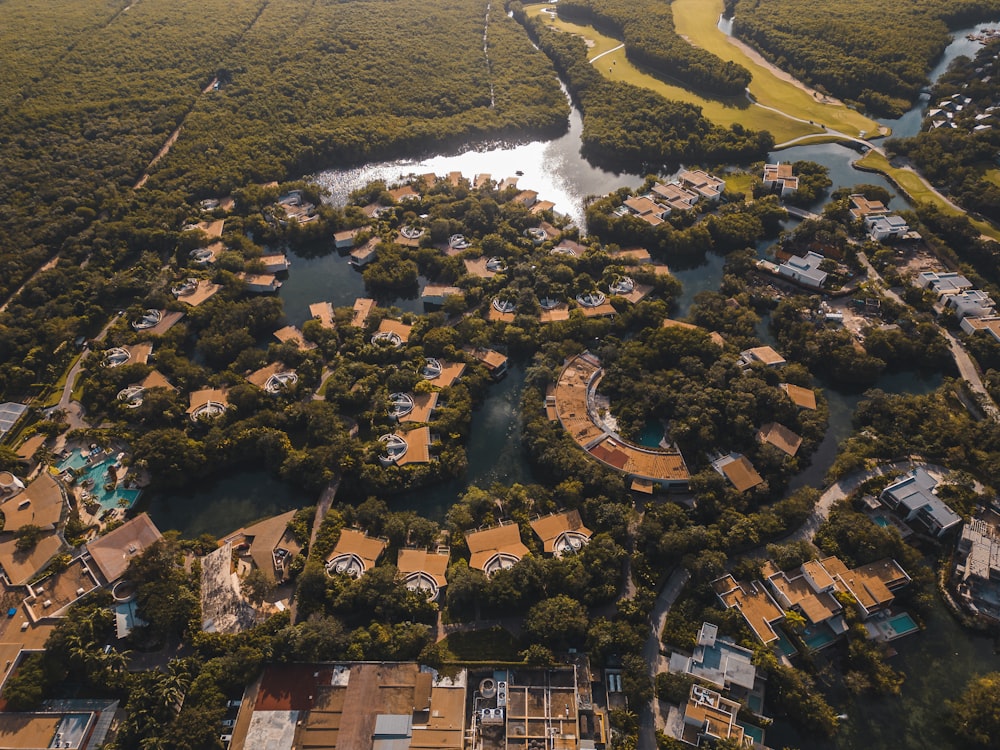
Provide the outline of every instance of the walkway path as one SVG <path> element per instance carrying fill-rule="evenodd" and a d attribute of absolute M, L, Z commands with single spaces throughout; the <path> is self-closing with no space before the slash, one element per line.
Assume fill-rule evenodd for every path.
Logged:
<path fill-rule="evenodd" d="M 588 61 L 592 64 L 596 62 L 605 56 L 613 53 L 624 48 L 626 46 L 623 44 L 618 45 L 618 46 L 599 54 L 593 58 Z"/>
<path fill-rule="evenodd" d="M 15 298 L 33 281 L 42 273 L 47 270 L 54 268 L 57 264 L 60 256 L 57 254 L 31 275 L 28 279 L 24 281 L 18 289 L 12 293 L 4 303 L 0 307 L 0 313 L 5 312 L 8 307 Z"/>

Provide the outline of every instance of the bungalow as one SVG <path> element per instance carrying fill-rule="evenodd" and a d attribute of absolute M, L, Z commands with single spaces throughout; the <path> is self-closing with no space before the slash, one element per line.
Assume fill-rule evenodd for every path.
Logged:
<path fill-rule="evenodd" d="M 420 549 L 400 549 L 397 558 L 397 568 L 404 579 L 404 583 L 410 591 L 423 591 L 430 602 L 440 600 L 441 591 L 447 586 L 446 572 L 450 556 L 450 547 L 438 547 L 435 551 Z"/>
<path fill-rule="evenodd" d="M 370 315 L 376 306 L 376 300 L 368 298 L 357 298 L 353 306 L 353 317 L 350 325 L 354 327 L 365 327 L 365 326 Z"/>
<path fill-rule="evenodd" d="M 949 295 L 945 298 L 945 307 L 954 310 L 956 315 L 960 320 L 969 317 L 976 317 L 980 318 L 993 316 L 995 312 L 995 303 L 987 293 L 977 289 L 968 289 L 961 292 Z"/>
<path fill-rule="evenodd" d="M 923 467 L 917 467 L 907 474 L 901 479 L 885 488 L 879 496 L 882 502 L 909 523 L 920 522 L 931 535 L 940 537 L 961 524 L 961 517 L 935 494 L 937 482 Z"/>
<path fill-rule="evenodd" d="M 379 440 L 382 444 L 384 452 L 378 458 L 381 465 L 386 467 L 394 465 L 401 467 L 407 464 L 416 463 L 429 463 L 431 459 L 430 451 L 432 439 L 429 427 L 424 426 L 408 431 L 398 431 L 394 433 L 382 435 Z"/>
<path fill-rule="evenodd" d="M 372 343 L 376 344 L 383 343 L 388 343 L 397 348 L 406 344 L 408 340 L 413 327 L 396 320 L 386 318 L 381 321 L 378 329 L 372 337 Z"/>
<path fill-rule="evenodd" d="M 390 404 L 389 411 L 391 416 L 401 423 L 427 423 L 437 405 L 439 396 L 437 392 L 416 394 L 406 393 L 395 393 L 390 395 Z"/>
<path fill-rule="evenodd" d="M 272 274 L 287 271 L 290 265 L 290 263 L 286 255 L 282 254 L 273 254 L 263 256 L 259 259 L 262 264 L 266 273 Z"/>
<path fill-rule="evenodd" d="M 431 382 L 435 386 L 442 388 L 448 387 L 454 384 L 464 373 L 466 366 L 464 362 L 453 363 L 433 358 L 426 358 L 424 367 L 421 372 L 424 379 Z"/>
<path fill-rule="evenodd" d="M 820 290 L 828 277 L 828 273 L 820 269 L 820 266 L 826 259 L 821 255 L 809 250 L 805 256 L 793 256 L 779 265 L 779 274 L 808 287 Z"/>
<path fill-rule="evenodd" d="M 325 565 L 328 574 L 332 575 L 336 573 L 349 576 L 353 578 L 360 578 L 364 573 L 373 568 L 384 551 L 387 545 L 387 540 L 367 536 L 364 532 L 353 529 L 342 529 L 336 545 L 326 560 Z"/>
<path fill-rule="evenodd" d="M 780 423 L 772 422 L 763 425 L 758 432 L 758 438 L 760 442 L 769 444 L 777 448 L 790 456 L 795 456 L 802 443 L 802 438 L 790 429 Z"/>
<path fill-rule="evenodd" d="M 290 343 L 295 345 L 299 351 L 305 352 L 316 348 L 316 344 L 305 340 L 302 332 L 295 326 L 289 325 L 275 331 L 273 335 L 281 344 Z"/>
<path fill-rule="evenodd" d="M 590 540 L 592 532 L 584 526 L 577 510 L 569 510 L 537 518 L 530 522 L 532 529 L 542 541 L 544 551 L 557 557 L 570 553 L 579 552 Z"/>
<path fill-rule="evenodd" d="M 349 254 L 349 263 L 354 266 L 359 268 L 363 267 L 371 262 L 376 258 L 377 248 L 381 240 L 377 237 L 372 237 L 363 246 L 353 249 Z"/>
<path fill-rule="evenodd" d="M 731 453 L 712 462 L 713 468 L 728 479 L 735 489 L 740 493 L 745 492 L 764 483 L 763 479 L 756 470 L 751 462 L 743 454 Z"/>
<path fill-rule="evenodd" d="M 796 406 L 800 409 L 816 410 L 817 405 L 815 392 L 811 389 L 788 383 L 782 383 L 778 386 L 786 393 Z"/>
<path fill-rule="evenodd" d="M 453 187 L 459 187 L 464 179 L 463 174 L 459 171 L 453 171 L 448 173 L 447 178 L 448 183 Z"/>
<path fill-rule="evenodd" d="M 888 213 L 888 209 L 882 201 L 872 200 L 868 200 L 863 194 L 853 194 L 849 196 L 852 206 L 850 213 L 855 220 L 863 220 L 865 217 L 883 215 Z"/>
<path fill-rule="evenodd" d="M 786 365 L 786 360 L 770 346 L 761 346 L 742 351 L 740 355 L 739 365 L 745 369 L 753 364 L 758 363 L 768 367 L 780 367 Z"/>
<path fill-rule="evenodd" d="M 554 254 L 565 255 L 576 257 L 582 257 L 589 248 L 587 246 L 569 239 L 563 239 L 559 244 L 552 248 L 551 252 Z"/>
<path fill-rule="evenodd" d="M 183 302 L 192 306 L 198 306 L 213 296 L 222 288 L 221 285 L 213 283 L 207 279 L 195 279 L 191 278 L 176 286 L 172 287 L 171 291 L 179 301 Z"/>
<path fill-rule="evenodd" d="M 312 303 L 309 307 L 310 314 L 312 319 L 319 321 L 321 327 L 325 329 L 331 330 L 335 328 L 335 314 L 333 305 L 329 302 Z"/>
<path fill-rule="evenodd" d="M 396 203 L 407 201 L 419 200 L 422 197 L 410 185 L 406 185 L 388 191 L 390 195 Z"/>
<path fill-rule="evenodd" d="M 497 188 L 501 192 L 509 188 L 516 188 L 518 183 L 519 178 L 515 176 L 516 177 L 507 177 L 502 180 L 499 184 Z"/>
<path fill-rule="evenodd" d="M 197 422 L 204 420 L 214 419 L 222 415 L 229 407 L 226 389 L 203 389 L 189 394 L 189 407 L 186 413 L 192 421 Z"/>
<path fill-rule="evenodd" d="M 538 192 L 531 190 L 524 190 L 517 195 L 513 200 L 514 203 L 518 203 L 529 209 L 534 206 L 538 199 Z"/>
<path fill-rule="evenodd" d="M 464 350 L 485 366 L 494 380 L 498 380 L 505 376 L 507 372 L 507 357 L 498 352 L 491 349 L 483 348 L 477 348 Z"/>
<path fill-rule="evenodd" d="M 364 230 L 368 229 L 368 227 L 359 227 L 351 229 L 337 232 L 334 235 L 335 248 L 339 250 L 346 250 L 353 247 L 358 234 Z"/>
<path fill-rule="evenodd" d="M 469 567 L 483 571 L 489 577 L 503 569 L 508 569 L 529 553 L 528 548 L 521 542 L 518 524 L 510 523 L 483 530 L 466 532 L 465 538 L 470 552 Z"/>
<path fill-rule="evenodd" d="M 473 183 L 473 188 L 478 189 L 491 186 L 492 181 L 491 174 L 487 173 L 480 173 L 475 175 Z"/>
<path fill-rule="evenodd" d="M 779 192 L 782 198 L 798 190 L 798 178 L 793 175 L 792 165 L 787 163 L 782 165 L 780 162 L 776 164 L 766 164 L 763 173 L 763 185 L 766 189 Z"/>
<path fill-rule="evenodd" d="M 538 200 L 531 206 L 530 211 L 531 215 L 536 215 L 546 211 L 552 210 L 557 205 L 553 202 L 548 200 Z"/>
<path fill-rule="evenodd" d="M 255 274 L 241 273 L 237 275 L 246 284 L 246 291 L 252 293 L 276 293 L 280 288 L 282 284 L 273 274 Z"/>
<path fill-rule="evenodd" d="M 421 293 L 421 299 L 425 304 L 434 305 L 443 305 L 447 298 L 453 296 L 460 296 L 464 294 L 462 289 L 454 286 L 429 284 L 425 286 Z"/>

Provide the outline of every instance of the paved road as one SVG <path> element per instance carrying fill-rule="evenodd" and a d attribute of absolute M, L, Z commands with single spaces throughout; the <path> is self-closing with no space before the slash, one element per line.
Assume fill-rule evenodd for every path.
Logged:
<path fill-rule="evenodd" d="M 661 590 L 655 601 L 651 617 L 650 631 L 642 651 L 643 658 L 649 667 L 650 680 L 655 680 L 656 675 L 667 670 L 668 659 L 660 653 L 660 637 L 670 608 L 679 596 L 691 576 L 686 569 L 676 568 Z M 655 696 L 651 703 L 643 707 L 639 714 L 639 733 L 638 750 L 656 750 L 656 729 L 664 726 L 665 718 L 661 713 L 660 701 Z"/>

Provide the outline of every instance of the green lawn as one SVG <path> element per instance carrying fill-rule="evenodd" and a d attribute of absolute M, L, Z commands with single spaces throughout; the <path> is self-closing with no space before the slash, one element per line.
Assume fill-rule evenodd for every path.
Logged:
<path fill-rule="evenodd" d="M 754 176 L 745 172 L 737 172 L 722 175 L 725 182 L 725 189 L 730 192 L 739 193 L 744 193 L 749 197 Z"/>
<path fill-rule="evenodd" d="M 737 123 L 754 130 L 769 130 L 779 143 L 794 138 L 812 133 L 821 133 L 821 128 L 796 121 L 777 113 L 742 102 L 737 106 L 702 97 L 680 86 L 672 85 L 639 70 L 629 61 L 623 48 L 603 57 L 595 63 L 602 75 L 610 79 L 622 81 L 654 91 L 668 99 L 690 103 L 700 107 L 705 117 L 717 124 L 727 126 Z M 589 55 L 591 59 L 602 53 L 620 45 L 621 41 L 604 35 L 592 27 L 568 23 L 541 11 L 549 5 L 527 6 L 529 16 L 541 15 L 551 27 L 580 36 L 592 44 Z"/>
<path fill-rule="evenodd" d="M 498 625 L 486 630 L 451 633 L 442 642 L 448 651 L 450 661 L 493 661 L 510 662 L 521 661 L 518 641 L 510 632 Z"/>
<path fill-rule="evenodd" d="M 965 215 L 964 211 L 956 208 L 944 200 L 932 190 L 928 182 L 916 172 L 893 167 L 882 153 L 871 151 L 855 163 L 859 166 L 880 172 L 891 178 L 909 197 L 911 201 L 932 204 L 945 213 L 952 215 Z M 985 222 L 970 218 L 972 223 L 982 234 L 1000 242 L 1000 230 Z"/>
<path fill-rule="evenodd" d="M 723 0 L 676 0 L 671 4 L 676 32 L 696 46 L 706 49 L 722 59 L 737 62 L 751 71 L 753 77 L 749 89 L 757 101 L 766 106 L 774 107 L 792 116 L 825 124 L 831 128 L 852 135 L 867 133 L 873 136 L 878 132 L 879 124 L 861 114 L 842 105 L 824 104 L 796 85 L 775 75 L 770 69 L 759 64 L 730 42 L 728 37 L 716 27 L 723 10 Z M 774 134 L 779 143 L 784 139 Z"/>

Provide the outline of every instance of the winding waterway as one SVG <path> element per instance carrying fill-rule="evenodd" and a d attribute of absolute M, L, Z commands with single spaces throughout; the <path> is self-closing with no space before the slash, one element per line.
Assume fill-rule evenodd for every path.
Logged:
<path fill-rule="evenodd" d="M 971 674 L 1000 667 L 991 641 L 964 633 L 936 601 L 925 632 L 900 642 L 894 665 L 908 674 L 901 696 L 857 702 L 842 695 L 838 705 L 853 705 L 836 740 L 823 744 L 798 735 L 781 721 L 769 729 L 768 744 L 835 750 L 913 748 L 956 748 L 943 729 L 943 701 L 954 697 Z M 506 147 L 473 148 L 457 154 L 370 164 L 353 170 L 328 170 L 312 177 L 328 190 L 330 203 L 342 204 L 351 192 L 374 180 L 395 181 L 409 174 L 461 172 L 467 177 L 486 172 L 498 180 L 520 171 L 519 185 L 555 202 L 557 211 L 568 215 L 583 228 L 585 198 L 643 182 L 640 174 L 615 174 L 590 165 L 581 155 L 582 117 L 573 107 L 567 132 L 561 138 Z M 524 382 L 524 370 L 513 366 L 507 378 L 492 386 L 484 404 L 474 413 L 467 451 L 468 467 L 465 478 L 392 498 L 389 504 L 396 509 L 412 509 L 438 521 L 466 486 L 533 481 L 533 473 L 522 448 L 518 409 Z M 192 492 L 161 495 L 151 500 L 149 510 L 158 526 L 180 530 L 187 538 L 203 533 L 221 535 L 266 515 L 316 502 L 267 474 L 252 472 L 226 478 Z M 365 292 L 361 276 L 336 254 L 309 258 L 293 255 L 291 272 L 280 293 L 289 322 L 300 325 L 309 318 L 308 305 L 322 300 L 346 307 Z M 850 419 L 862 394 L 821 383 L 830 407 L 830 427 L 810 466 L 794 479 L 792 486 L 820 486 L 842 440 L 850 433 Z M 772 161 L 812 160 L 828 166 L 834 189 L 861 183 L 879 184 L 897 193 L 880 175 L 856 171 L 851 165 L 858 153 L 835 143 L 790 148 L 770 155 Z M 686 315 L 697 292 L 719 288 L 724 260 L 711 254 L 699 267 L 674 270 L 684 289 L 675 314 Z M 876 386 L 892 393 L 925 393 L 939 386 L 942 376 L 901 372 L 881 377 Z M 964 36 L 987 25 L 959 31 L 934 70 L 935 79 L 958 54 L 973 54 L 978 46 Z M 900 118 L 887 122 L 899 137 L 911 135 L 918 129 L 925 101 Z M 393 303 L 408 311 L 421 311 L 419 300 L 397 300 Z M 901 209 L 908 204 L 897 196 L 889 205 Z"/>

